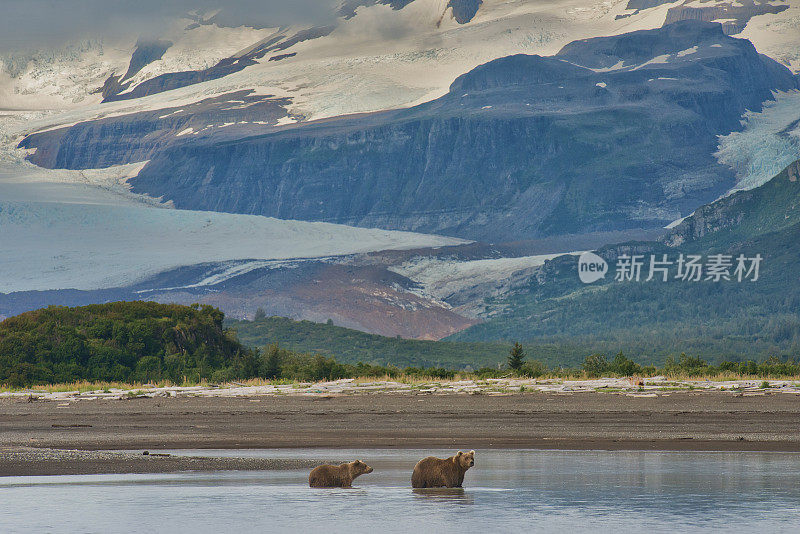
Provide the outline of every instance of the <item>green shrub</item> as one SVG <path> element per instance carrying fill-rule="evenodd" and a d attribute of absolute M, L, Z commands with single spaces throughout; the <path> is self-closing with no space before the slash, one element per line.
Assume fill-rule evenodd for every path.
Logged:
<path fill-rule="evenodd" d="M 405 375 L 423 378 L 446 379 L 451 379 L 455 377 L 455 371 L 453 370 L 442 368 L 425 368 L 409 367 L 404 370 Z"/>
<path fill-rule="evenodd" d="M 642 373 L 642 367 L 638 364 L 624 356 L 622 352 L 619 352 L 608 366 L 608 372 L 621 376 L 630 376 L 640 374 Z"/>
<path fill-rule="evenodd" d="M 547 368 L 542 362 L 534 360 L 526 363 L 519 370 L 518 374 L 525 377 L 533 378 L 537 378 L 542 376 L 547 373 Z"/>
<path fill-rule="evenodd" d="M 681 373 L 691 376 L 699 376 L 707 373 L 711 370 L 706 362 L 700 358 L 687 356 L 685 353 L 681 353 L 679 360 L 677 362 L 671 355 L 667 360 L 665 364 L 665 371 L 672 374 Z"/>
<path fill-rule="evenodd" d="M 587 355 L 582 365 L 582 367 L 588 376 L 593 377 L 599 377 L 608 371 L 609 364 L 605 356 L 601 354 Z"/>

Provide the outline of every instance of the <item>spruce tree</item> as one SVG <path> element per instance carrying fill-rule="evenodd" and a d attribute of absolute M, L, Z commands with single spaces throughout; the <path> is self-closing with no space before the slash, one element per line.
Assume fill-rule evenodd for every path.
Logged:
<path fill-rule="evenodd" d="M 269 380 L 280 378 L 281 372 L 281 366 L 282 360 L 279 348 L 277 344 L 273 344 L 268 349 L 268 351 L 263 358 L 263 362 L 260 371 L 260 376 Z"/>
<path fill-rule="evenodd" d="M 517 371 L 521 369 L 524 363 L 525 355 L 521 343 L 516 342 L 510 352 L 507 362 L 510 369 Z"/>

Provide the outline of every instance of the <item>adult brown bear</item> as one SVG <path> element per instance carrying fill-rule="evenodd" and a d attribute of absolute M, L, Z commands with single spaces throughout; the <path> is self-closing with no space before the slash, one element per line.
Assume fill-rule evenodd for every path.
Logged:
<path fill-rule="evenodd" d="M 360 460 L 342 464 L 337 466 L 327 464 L 319 466 L 313 469 L 309 476 L 309 487 L 351 487 L 353 480 L 362 474 L 371 473 L 374 469 Z"/>
<path fill-rule="evenodd" d="M 465 472 L 474 465 L 475 450 L 466 453 L 459 451 L 455 455 L 446 459 L 440 459 L 432 456 L 420 460 L 414 468 L 412 476 L 412 488 L 426 488 L 445 487 L 449 488 L 462 487 Z"/>

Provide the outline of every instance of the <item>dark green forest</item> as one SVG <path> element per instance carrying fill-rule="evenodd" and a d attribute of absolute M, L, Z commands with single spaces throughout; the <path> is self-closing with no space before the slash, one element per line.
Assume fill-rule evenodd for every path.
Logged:
<path fill-rule="evenodd" d="M 248 374 L 254 364 L 254 354 L 223 329 L 224 313 L 210 306 L 184 306 L 159 304 L 151 302 L 116 302 L 72 308 L 53 306 L 12 317 L 0 323 L 0 382 L 16 385 L 64 382 L 80 380 L 101 381 L 150 381 L 164 379 L 175 381 L 209 379 L 222 370 L 229 370 L 234 374 Z"/>

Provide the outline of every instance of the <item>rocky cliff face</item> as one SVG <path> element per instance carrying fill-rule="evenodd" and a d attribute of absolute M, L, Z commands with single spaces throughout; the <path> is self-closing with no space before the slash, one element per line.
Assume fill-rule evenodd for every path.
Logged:
<path fill-rule="evenodd" d="M 754 194 L 750 191 L 739 193 L 726 202 L 717 202 L 703 206 L 682 222 L 669 234 L 663 239 L 665 244 L 674 247 L 679 246 L 685 243 L 695 241 L 715 232 L 731 228 L 741 223 L 745 215 L 739 208 L 752 199 Z"/>
<path fill-rule="evenodd" d="M 448 95 L 415 108 L 321 121 L 288 127 L 256 136 L 252 126 L 234 124 L 210 135 L 176 137 L 152 150 L 121 148 L 148 144 L 152 131 L 135 132 L 136 117 L 81 124 L 63 132 L 50 132 L 26 139 L 23 146 L 41 149 L 32 160 L 46 166 L 81 168 L 128 162 L 146 155 L 150 162 L 131 183 L 136 191 L 171 200 L 179 207 L 440 233 L 492 241 L 610 230 L 660 227 L 723 193 L 734 182 L 731 172 L 713 159 L 718 136 L 740 128 L 739 119 L 745 110 L 758 110 L 774 91 L 797 88 L 797 81 L 787 69 L 758 54 L 749 42 L 724 36 L 720 25 L 685 20 L 661 29 L 575 42 L 553 57 L 513 56 L 490 62 L 455 80 Z M 133 130 L 120 143 L 119 120 Z"/>
<path fill-rule="evenodd" d="M 447 7 L 452 8 L 453 17 L 460 24 L 465 24 L 469 22 L 474 18 L 483 2 L 483 0 L 450 0 Z"/>
<path fill-rule="evenodd" d="M 168 108 L 88 122 L 29 136 L 19 146 L 25 148 L 36 147 L 36 152 L 28 159 L 41 167 L 74 169 L 101 168 L 115 165 L 148 160 L 166 147 L 197 143 L 201 139 L 213 136 L 218 139 L 225 138 L 227 128 L 235 126 L 240 133 L 244 131 L 262 131 L 266 125 L 273 125 L 289 116 L 287 108 L 291 101 L 286 98 L 275 98 L 269 95 L 252 96 L 252 91 L 246 90 L 211 98 L 176 108 Z"/>
<path fill-rule="evenodd" d="M 661 240 L 669 246 L 677 246 L 696 241 L 708 236 L 713 236 L 716 242 L 724 244 L 730 234 L 735 234 L 736 240 L 740 241 L 764 234 L 782 230 L 800 222 L 800 160 L 787 167 L 784 171 L 767 183 L 753 190 L 735 192 L 730 196 L 699 208 Z"/>

